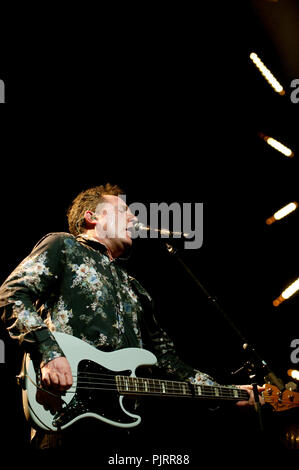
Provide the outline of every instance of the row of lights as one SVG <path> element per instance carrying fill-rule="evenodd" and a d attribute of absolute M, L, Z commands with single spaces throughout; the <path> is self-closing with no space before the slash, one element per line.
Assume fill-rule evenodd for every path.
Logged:
<path fill-rule="evenodd" d="M 282 86 L 266 66 L 255 52 L 252 52 L 249 57 L 269 84 L 274 90 L 277 93 L 281 95 L 285 95 L 285 91 Z M 287 157 L 291 158 L 294 157 L 294 152 L 289 148 L 274 138 L 260 133 L 260 137 L 265 140 L 265 142 L 273 148 L 280 152 Z"/>
<path fill-rule="evenodd" d="M 252 52 L 250 55 L 250 58 L 270 85 L 275 91 L 281 95 L 285 95 L 285 91 L 282 86 L 258 56 L 256 53 Z"/>
<path fill-rule="evenodd" d="M 255 52 L 252 52 L 249 57 L 265 79 L 277 94 L 282 95 L 285 95 L 285 91 L 282 86 L 269 69 Z M 294 152 L 288 147 L 272 137 L 266 135 L 260 132 L 259 135 L 267 144 L 287 157 L 292 159 L 294 156 Z M 296 210 L 298 207 L 298 202 L 291 202 L 277 211 L 270 217 L 266 219 L 266 224 L 270 225 L 279 220 L 280 220 Z M 276 307 L 280 305 L 284 301 L 299 291 L 299 278 L 293 282 L 273 301 L 273 305 Z"/>
<path fill-rule="evenodd" d="M 266 224 L 269 225 L 273 224 L 273 223 L 282 219 L 290 214 L 295 211 L 298 207 L 298 202 L 291 202 L 277 211 L 270 217 L 266 220 Z M 288 288 L 283 291 L 280 296 L 273 301 L 273 305 L 276 307 L 296 293 L 299 289 L 299 278 L 290 284 Z"/>
<path fill-rule="evenodd" d="M 285 91 L 283 87 L 266 66 L 256 53 L 252 52 L 249 57 L 275 92 L 282 96 L 285 95 Z M 294 158 L 294 152 L 285 145 L 274 138 L 259 132 L 259 136 L 270 146 L 288 158 Z M 290 202 L 290 203 L 278 210 L 270 217 L 266 219 L 266 224 L 271 225 L 275 222 L 280 220 L 292 213 L 298 208 L 298 202 Z M 276 307 L 299 291 L 299 278 L 290 284 L 273 302 L 273 306 Z M 299 370 L 290 369 L 286 372 L 293 380 L 299 381 Z M 297 432 L 296 437 L 299 443 L 299 436 Z"/>

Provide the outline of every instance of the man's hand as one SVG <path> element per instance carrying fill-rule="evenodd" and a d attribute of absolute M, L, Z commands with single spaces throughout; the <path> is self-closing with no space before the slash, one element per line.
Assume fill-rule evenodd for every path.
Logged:
<path fill-rule="evenodd" d="M 255 403 L 253 388 L 253 386 L 251 385 L 241 385 L 237 387 L 245 390 L 248 392 L 249 398 L 247 402 L 247 400 L 239 401 L 236 404 L 239 406 L 243 406 L 254 405 Z M 264 398 L 259 394 L 266 389 L 264 388 L 266 387 L 257 386 L 257 388 L 259 395 L 259 401 L 262 406 L 265 403 Z"/>
<path fill-rule="evenodd" d="M 60 357 L 52 360 L 45 364 L 41 369 L 41 377 L 42 383 L 48 387 L 57 391 L 64 391 L 70 388 L 73 382 L 72 377 L 72 373 L 70 365 L 68 361 L 65 357 Z"/>
<path fill-rule="evenodd" d="M 38 403 L 42 404 L 46 410 L 50 410 L 52 413 L 61 409 L 62 405 L 62 401 L 60 397 L 65 391 L 71 387 L 73 382 L 71 369 L 68 360 L 64 357 L 60 357 L 52 360 L 45 364 L 41 369 L 41 383 L 45 391 L 38 389 L 36 396 Z M 50 392 L 49 394 L 46 390 Z"/>

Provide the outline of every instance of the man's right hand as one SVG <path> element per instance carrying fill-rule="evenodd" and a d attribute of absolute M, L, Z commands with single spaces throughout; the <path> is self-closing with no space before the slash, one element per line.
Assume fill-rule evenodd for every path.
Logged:
<path fill-rule="evenodd" d="M 41 369 L 41 379 L 43 384 L 50 388 L 53 388 L 53 390 L 64 391 L 70 388 L 73 382 L 72 377 L 72 373 L 70 365 L 68 361 L 65 357 L 60 357 L 52 360 L 45 364 Z"/>
<path fill-rule="evenodd" d="M 62 401 L 60 397 L 64 392 L 72 386 L 73 381 L 71 368 L 68 360 L 64 357 L 60 357 L 52 360 L 45 364 L 41 369 L 41 382 L 42 388 L 49 391 L 49 392 L 38 389 L 36 396 L 38 403 L 42 404 L 46 410 L 53 412 L 60 410 L 62 406 Z"/>

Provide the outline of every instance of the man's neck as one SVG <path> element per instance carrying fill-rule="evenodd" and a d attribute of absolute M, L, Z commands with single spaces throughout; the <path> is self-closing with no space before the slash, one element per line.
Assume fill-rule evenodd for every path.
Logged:
<path fill-rule="evenodd" d="M 111 242 L 108 238 L 102 239 L 98 237 L 95 231 L 96 230 L 87 230 L 86 232 L 82 234 L 83 237 L 87 239 L 95 241 L 100 243 L 106 247 L 108 256 L 110 260 L 113 260 L 122 254 L 123 253 L 117 252 L 114 247 L 114 249 L 112 249 Z"/>

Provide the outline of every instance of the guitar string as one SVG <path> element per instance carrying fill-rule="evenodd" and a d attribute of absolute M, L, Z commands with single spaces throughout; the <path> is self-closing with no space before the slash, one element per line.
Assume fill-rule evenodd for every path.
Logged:
<path fill-rule="evenodd" d="M 182 393 L 182 389 L 177 387 L 177 388 L 173 387 L 172 389 L 166 389 L 165 387 L 165 392 L 170 393 L 177 392 L 183 395 L 188 393 L 192 394 L 201 395 L 205 394 L 208 396 L 225 396 L 234 398 L 236 396 L 232 393 L 227 391 L 223 392 L 218 395 L 213 391 L 209 391 L 205 390 L 204 392 L 196 393 L 196 387 L 193 394 L 187 387 Z M 118 390 L 129 391 L 135 391 L 143 393 L 152 392 L 159 392 L 164 389 L 156 385 L 154 386 L 149 386 L 147 391 L 146 389 L 143 390 L 139 387 L 136 391 L 136 388 L 133 383 L 132 385 L 125 388 L 124 385 L 116 386 L 114 387 Z M 95 389 L 105 390 L 107 386 L 111 386 L 114 384 L 106 384 L 90 384 L 93 385 L 103 385 L 106 387 L 92 387 Z M 248 396 L 248 394 L 245 390 L 241 391 L 238 390 L 238 394 L 241 396 Z M 81 382 L 76 388 L 84 388 L 88 389 L 90 387 L 83 387 Z M 89 383 L 83 382 L 83 385 Z"/>
<path fill-rule="evenodd" d="M 236 401 L 242 401 L 242 398 L 244 398 L 244 401 L 248 401 L 248 395 L 246 391 L 241 389 L 241 391 L 247 394 L 243 396 L 235 397 L 231 395 L 227 396 L 218 396 L 207 394 L 196 395 L 192 394 L 189 389 L 186 394 L 178 393 L 172 393 L 166 392 L 164 393 L 160 391 L 154 391 L 150 390 L 149 392 L 132 390 L 124 391 L 118 390 L 117 385 L 113 388 L 89 387 L 77 387 L 77 389 L 92 390 L 117 391 L 121 394 L 125 394 L 127 393 L 133 395 L 135 394 L 140 395 L 145 395 L 153 393 L 156 395 L 172 397 L 187 397 L 220 399 L 224 399 Z M 279 401 L 278 405 L 293 405 L 297 403 L 290 402 L 290 400 L 286 398 Z M 273 397 L 263 395 L 266 402 L 273 405 L 277 400 Z M 70 390 L 68 390 L 64 393 L 75 393 Z M 62 398 L 58 395 L 54 395 L 58 398 Z M 47 389 L 43 391 L 48 392 Z"/>
<path fill-rule="evenodd" d="M 149 388 L 148 390 L 141 390 L 140 388 L 136 391 L 136 384 L 129 384 L 127 389 L 125 390 L 123 385 L 118 387 L 116 384 L 113 388 L 107 388 L 107 386 L 112 386 L 114 383 L 98 383 L 84 382 L 80 382 L 75 389 L 82 389 L 103 390 L 107 391 L 116 390 L 122 393 L 131 392 L 138 393 L 142 394 L 155 393 L 163 395 L 168 394 L 172 395 L 204 397 L 219 398 L 237 399 L 248 398 L 248 393 L 243 389 L 238 389 L 238 397 L 232 394 L 233 390 L 231 389 L 220 391 L 220 395 L 216 395 L 213 390 L 205 390 L 199 394 L 198 392 L 196 395 L 196 384 L 193 392 L 188 388 L 184 390 L 183 394 L 181 387 L 174 387 L 170 390 L 161 391 L 162 387 L 158 385 L 152 384 L 154 385 L 148 384 Z M 81 387 L 82 383 L 92 385 L 104 385 L 104 387 Z M 70 389 L 66 391 L 69 393 L 74 393 Z"/>
<path fill-rule="evenodd" d="M 199 397 L 222 398 L 226 398 L 234 400 L 243 398 L 248 400 L 248 394 L 246 390 L 238 388 L 233 389 L 229 386 L 219 386 L 219 388 L 214 386 L 186 383 L 177 381 L 173 381 L 156 379 L 150 379 L 127 376 L 117 376 L 122 380 L 128 379 L 125 385 L 128 390 L 124 390 L 124 384 L 120 384 L 120 388 L 123 388 L 123 393 L 132 392 L 146 395 L 149 393 L 165 395 L 194 396 Z M 120 391 L 115 383 L 115 376 L 111 376 L 111 374 L 104 374 L 85 372 L 79 372 L 78 376 L 73 374 L 73 378 L 78 377 L 77 385 L 75 389 L 110 390 L 115 390 Z M 136 391 L 136 385 L 142 384 L 145 379 L 149 391 L 139 389 Z M 103 379 L 106 382 L 97 381 L 92 383 L 86 373 Z M 96 385 L 96 387 L 80 387 L 81 384 Z M 201 388 L 201 393 L 196 394 L 197 388 Z M 193 392 L 185 385 L 194 387 Z M 89 379 L 87 382 L 78 379 L 80 378 Z M 107 385 L 114 385 L 112 389 L 107 388 Z M 236 390 L 238 393 L 238 398 L 233 394 Z M 70 389 L 65 392 L 71 393 L 75 393 Z M 217 396 L 214 389 L 217 389 L 219 393 Z M 156 383 L 158 382 L 162 382 L 162 386 Z M 184 384 L 184 394 L 182 391 L 182 387 Z M 165 391 L 161 391 L 163 386 L 165 387 Z M 105 387 L 99 387 L 99 385 L 104 385 Z M 171 383 L 171 389 L 169 390 L 170 385 Z"/>
<path fill-rule="evenodd" d="M 236 391 L 239 393 L 242 389 L 237 388 L 233 389 L 229 387 L 222 386 L 218 387 L 196 384 L 184 383 L 161 380 L 159 384 L 157 379 L 145 379 L 141 378 L 129 377 L 117 376 L 120 377 L 120 382 L 126 380 L 132 383 L 126 383 L 125 386 L 136 388 L 136 385 L 143 387 L 145 380 L 148 387 L 160 390 L 164 386 L 165 388 L 176 389 L 181 392 L 182 387 L 186 388 L 186 386 L 193 386 L 195 391 L 197 387 L 201 387 L 205 392 L 209 392 L 210 394 L 214 394 L 216 388 L 222 395 L 226 393 L 230 395 Z M 95 382 L 85 381 L 80 380 L 80 384 L 105 385 L 110 383 L 108 382 L 114 383 L 115 379 L 112 377 L 110 375 L 108 379 L 104 378 L 105 382 Z M 125 385 L 120 383 L 120 387 Z M 247 393 L 244 389 L 242 390 Z M 78 383 L 79 386 L 79 380 Z M 208 388 L 211 387 L 211 389 Z"/>
<path fill-rule="evenodd" d="M 165 380 L 161 379 L 144 378 L 127 376 L 121 376 L 119 375 L 113 376 L 110 374 L 105 374 L 101 373 L 101 374 L 93 372 L 79 372 L 79 375 L 73 375 L 73 378 L 78 377 L 89 380 L 88 375 L 92 375 L 101 378 L 103 377 L 105 381 L 109 380 L 113 382 L 115 381 L 115 377 L 119 377 L 121 380 L 126 379 L 130 381 L 135 381 L 139 382 L 142 381 L 146 381 L 148 386 L 149 385 L 153 384 L 155 387 L 155 383 L 160 382 L 167 386 L 176 387 L 180 387 L 184 385 L 190 385 L 190 384 L 196 388 L 198 386 L 203 388 L 206 387 L 207 389 L 210 387 L 214 389 L 216 388 L 220 390 L 221 393 L 227 390 L 230 394 L 234 390 L 247 392 L 243 389 L 238 388 L 237 386 L 233 388 L 231 386 L 219 385 L 219 389 L 217 386 L 213 386 L 198 384 L 194 384 L 186 382 Z M 99 384 L 102 382 L 92 382 L 95 384 Z M 156 386 L 161 387 L 159 384 Z M 89 381 L 84 383 L 90 383 Z M 210 392 L 213 393 L 213 391 Z"/>
<path fill-rule="evenodd" d="M 238 397 L 235 397 L 232 391 L 227 390 L 219 391 L 219 395 L 216 395 L 215 390 L 204 390 L 199 393 L 197 393 L 196 385 L 193 391 L 195 395 L 204 396 L 202 395 L 211 396 L 230 397 L 235 398 L 248 396 L 248 393 L 244 390 L 242 391 L 238 390 Z M 193 395 L 192 391 L 184 387 L 184 391 L 182 391 L 182 387 L 165 387 L 165 393 L 178 393 L 182 395 L 189 393 Z M 117 389 L 128 391 L 137 391 L 143 393 L 147 393 L 147 389 L 142 390 L 142 386 L 138 385 L 138 390 L 136 390 L 136 385 L 132 384 L 128 384 L 126 387 L 124 384 L 120 384 L 120 385 Z M 148 392 L 155 392 L 159 393 L 163 390 L 163 386 L 147 384 Z M 82 388 L 81 385 L 89 384 L 94 385 L 103 385 L 105 386 L 114 384 L 99 383 L 81 382 L 78 385 L 78 387 Z M 99 389 L 103 390 L 106 388 L 98 387 L 93 387 L 93 389 Z M 83 387 L 87 389 L 89 387 Z"/>
<path fill-rule="evenodd" d="M 223 392 L 218 396 L 210 393 L 205 395 L 192 393 L 191 389 L 185 389 L 185 394 L 180 390 L 177 392 L 173 390 L 170 393 L 169 391 L 161 392 L 161 386 L 157 391 L 155 384 L 149 391 L 135 390 L 137 389 L 119 390 L 116 384 L 113 388 L 107 388 L 107 383 L 97 383 L 94 385 L 105 385 L 105 388 L 101 387 L 82 387 L 77 384 L 75 391 L 78 389 L 91 390 L 117 391 L 121 394 L 146 395 L 151 394 L 164 396 L 181 397 L 194 397 L 218 399 L 226 399 L 242 401 L 242 397 L 246 402 L 249 399 L 247 391 L 243 389 L 237 389 L 239 396 L 235 397 L 230 393 L 234 390 L 229 387 L 221 386 L 222 390 L 219 391 Z M 293 405 L 297 403 L 290 402 L 290 397 L 294 398 L 294 394 L 287 398 L 279 398 L 279 405 Z M 277 401 L 274 397 L 270 396 L 266 394 L 262 394 L 266 402 L 273 404 Z M 27 376 L 34 385 L 42 391 L 50 393 L 56 397 L 62 399 L 60 395 L 56 395 L 48 390 L 43 389 L 33 382 L 29 376 Z M 70 389 L 63 393 L 76 393 Z M 186 381 L 186 385 L 193 385 L 197 388 L 197 384 L 188 384 Z M 104 374 L 107 375 L 114 381 L 110 374 Z M 229 395 L 222 393 L 230 391 Z M 128 379 L 137 379 L 130 377 L 125 377 Z M 200 386 L 206 388 L 211 386 Z M 158 379 L 150 379 L 154 381 Z M 92 384 L 91 382 L 87 382 L 88 384 Z M 150 380 L 144 379 L 148 382 Z M 173 381 L 167 381 L 171 383 Z M 151 385 L 149 382 L 147 385 Z"/>
<path fill-rule="evenodd" d="M 153 383 L 154 387 L 150 387 L 149 391 L 136 390 L 135 388 L 124 390 L 119 389 L 116 384 L 98 383 L 98 382 L 93 385 L 105 385 L 105 387 L 81 387 L 78 383 L 75 389 L 75 392 L 77 389 L 94 390 L 117 391 L 121 394 L 126 394 L 126 392 L 130 394 L 145 395 L 151 394 L 164 396 L 193 397 L 208 398 L 219 399 L 242 400 L 243 397 L 248 402 L 248 393 L 243 389 L 237 389 L 239 397 L 232 395 L 232 389 L 223 387 L 223 392 L 227 392 L 218 396 L 211 390 L 206 395 L 202 393 L 196 395 L 195 392 L 196 389 L 193 390 L 194 394 L 191 389 L 185 389 L 185 393 L 182 393 L 181 388 L 180 390 L 176 390 L 161 392 L 161 387 L 159 387 L 157 391 L 157 386 Z M 70 389 L 65 391 L 65 393 L 76 393 Z M 113 388 L 107 388 L 107 385 L 114 385 Z M 43 389 L 32 382 L 35 385 L 41 390 Z M 61 398 L 60 394 L 55 396 L 58 398 Z M 90 382 L 86 382 L 90 385 L 93 384 Z M 49 391 L 44 389 L 44 393 Z M 29 380 L 31 381 L 31 379 L 28 375 Z M 207 386 L 205 386 L 207 392 Z M 49 392 L 53 395 L 55 395 L 51 392 Z"/>
<path fill-rule="evenodd" d="M 222 398 L 231 400 L 236 401 L 243 401 L 242 398 L 244 398 L 244 401 L 248 401 L 248 396 L 247 394 L 243 396 L 238 397 L 228 396 L 213 396 L 209 395 L 196 395 L 195 397 L 204 398 L 212 398 L 217 399 Z M 155 393 L 158 395 L 164 396 L 183 397 L 181 396 L 188 397 L 194 397 L 194 395 L 189 391 L 184 395 L 176 393 L 168 393 L 170 392 L 163 393 L 159 391 Z M 81 389 L 94 390 L 117 391 L 121 394 L 123 393 L 125 396 L 126 392 L 124 391 L 119 391 L 116 387 L 111 389 L 107 389 L 84 387 L 78 387 Z M 279 405 L 288 404 L 292 405 L 295 404 L 288 399 L 283 399 L 279 401 Z M 263 395 L 266 402 L 272 404 L 276 402 L 275 398 L 272 398 L 268 396 Z M 138 391 L 136 395 L 146 395 L 151 392 L 142 391 L 142 392 Z M 129 390 L 128 393 L 130 394 L 134 394 L 135 390 Z M 73 393 L 69 389 L 66 393 Z"/>
<path fill-rule="evenodd" d="M 221 386 L 217 390 L 221 393 L 216 396 L 214 386 L 201 385 L 185 383 L 175 381 L 159 380 L 165 386 L 169 388 L 169 384 L 171 384 L 171 390 L 166 390 L 161 392 L 161 383 L 157 384 L 158 379 L 149 379 L 126 376 L 118 376 L 122 380 L 127 379 L 126 388 L 124 391 L 124 385 L 120 383 L 121 387 L 114 386 L 112 389 L 107 387 L 107 385 L 114 385 L 115 381 L 115 377 L 110 374 L 105 374 L 91 373 L 99 377 L 105 376 L 104 382 L 78 381 L 76 389 L 94 390 L 117 391 L 124 393 L 136 393 L 146 395 L 150 393 L 162 395 L 175 396 L 193 396 L 205 398 L 225 398 L 234 400 L 243 398 L 248 400 L 248 394 L 246 390 L 237 388 L 238 397 L 232 394 L 236 390 L 228 386 Z M 148 390 L 136 389 L 136 385 L 140 385 L 140 381 L 146 381 Z M 264 394 L 264 398 L 271 403 L 277 401 L 269 395 Z M 193 394 L 186 386 L 182 394 L 182 385 L 194 386 Z M 85 377 L 83 371 L 77 375 L 72 377 L 80 377 L 89 379 L 89 377 Z M 289 403 L 289 398 L 281 399 L 279 403 Z M 82 387 L 81 384 L 96 385 L 96 387 Z M 201 393 L 196 395 L 196 388 L 198 387 L 202 388 Z M 70 388 L 66 393 L 74 393 Z M 99 387 L 99 385 L 104 385 L 104 387 Z M 207 389 L 211 386 L 211 390 Z"/>
<path fill-rule="evenodd" d="M 215 388 L 220 392 L 218 397 L 223 398 L 227 397 L 232 399 L 239 398 L 248 398 L 248 393 L 243 389 L 238 388 L 234 389 L 225 386 L 215 387 L 210 386 L 193 384 L 187 382 L 185 383 L 162 380 L 161 381 L 165 388 L 165 393 L 163 391 L 162 394 L 169 393 L 183 395 L 181 396 L 186 396 L 187 394 L 199 396 L 207 396 L 218 398 L 215 392 Z M 114 377 L 108 374 L 108 378 L 104 378 L 105 381 L 101 382 L 102 381 L 93 382 L 89 380 L 87 382 L 82 380 L 77 382 L 77 386 L 73 385 L 71 388 L 79 389 L 110 390 L 118 390 Z M 121 380 L 125 379 L 129 380 L 125 385 L 128 390 L 124 390 L 124 385 L 120 383 L 119 388 L 123 389 L 125 394 L 126 391 L 132 392 L 130 391 L 136 392 L 136 385 L 140 385 L 140 378 L 120 376 Z M 162 388 L 161 383 L 157 385 L 157 379 L 145 379 L 150 393 L 161 393 Z M 80 387 L 81 384 L 96 385 L 96 387 Z M 201 387 L 201 393 L 196 395 L 196 389 Z M 149 393 L 144 390 L 144 391 L 139 388 L 138 393 Z M 234 391 L 238 391 L 238 397 L 233 396 Z M 106 389 L 110 385 L 115 387 L 112 389 Z M 194 387 L 192 392 L 189 388 L 190 386 Z M 67 392 L 74 393 L 70 388 Z M 181 391 L 184 384 L 184 393 Z M 171 387 L 167 385 L 171 383 Z M 101 385 L 105 387 L 98 387 Z M 187 384 L 188 388 L 185 388 Z"/>
<path fill-rule="evenodd" d="M 166 392 L 164 393 L 159 390 L 139 391 L 132 389 L 120 391 L 116 385 L 112 388 L 90 387 L 83 387 L 77 386 L 76 389 L 93 390 L 116 391 L 125 395 L 127 391 L 129 395 L 147 395 L 152 393 L 156 395 L 164 396 L 181 397 L 193 397 L 219 399 L 225 399 L 237 401 L 242 401 L 242 397 L 246 401 L 248 401 L 248 396 L 247 392 L 243 389 L 237 389 L 242 395 L 237 397 L 230 395 L 224 395 L 218 396 L 209 394 L 203 395 L 205 394 L 196 395 L 192 393 L 188 388 L 185 395 L 180 390 L 179 393 L 173 392 Z M 291 402 L 289 398 L 283 398 L 279 400 L 279 405 L 293 405 L 297 403 Z M 273 405 L 277 401 L 274 397 L 267 395 L 263 394 L 265 401 Z M 67 393 L 75 393 L 70 389 L 64 392 Z M 54 395 L 52 392 L 51 394 L 58 398 L 62 397 L 59 395 Z M 43 391 L 48 392 L 48 389 Z M 41 390 L 44 390 L 39 387 Z"/>
<path fill-rule="evenodd" d="M 205 394 L 197 395 L 193 394 L 188 390 L 185 395 L 181 391 L 175 392 L 166 392 L 164 393 L 160 390 L 140 391 L 133 390 L 135 389 L 129 390 L 119 390 L 117 387 L 111 388 L 87 387 L 77 387 L 77 389 L 93 390 L 110 391 L 118 391 L 122 395 L 127 393 L 131 395 L 146 395 L 151 394 L 164 396 L 183 397 L 187 397 L 220 399 L 237 400 L 242 401 L 242 398 L 248 402 L 248 395 L 244 396 L 235 397 L 231 395 L 222 396 L 217 396 L 208 394 L 204 395 Z M 70 390 L 68 390 L 64 393 L 75 393 Z"/>
<path fill-rule="evenodd" d="M 213 389 L 218 388 L 222 391 L 226 390 L 230 392 L 237 389 L 238 391 L 243 389 L 236 387 L 231 389 L 231 386 L 219 385 L 219 387 L 215 386 L 198 384 L 192 384 L 188 382 L 174 381 L 167 380 L 162 379 L 142 378 L 138 377 L 124 376 L 119 375 L 113 376 L 110 374 L 103 374 L 93 373 L 100 378 L 95 380 L 101 380 L 103 377 L 103 380 L 108 381 L 114 382 L 116 376 L 121 380 L 126 380 L 133 382 L 137 381 L 138 382 L 146 381 L 150 385 L 159 382 L 167 386 L 172 386 L 180 387 L 184 385 L 192 385 L 196 386 L 205 387 Z M 73 379 L 76 377 L 89 380 L 88 373 L 82 372 L 77 375 L 73 375 Z M 93 382 L 94 384 L 99 383 L 99 384 L 102 382 Z M 159 387 L 162 384 L 158 384 Z M 90 382 L 85 382 L 88 383 Z"/>

